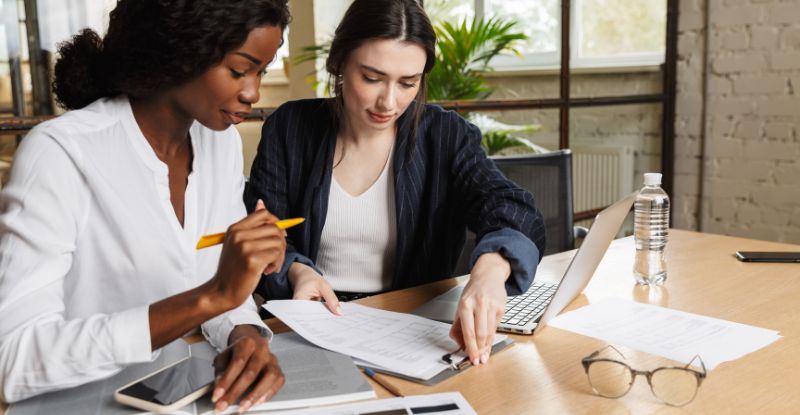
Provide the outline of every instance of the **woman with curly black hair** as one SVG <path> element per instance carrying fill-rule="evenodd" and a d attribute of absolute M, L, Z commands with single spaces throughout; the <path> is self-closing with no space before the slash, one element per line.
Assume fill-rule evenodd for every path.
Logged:
<path fill-rule="evenodd" d="M 199 326 L 212 344 L 222 351 L 215 362 L 218 374 L 212 397 L 219 411 L 240 399 L 241 411 L 272 397 L 283 384 L 283 375 L 267 343 L 272 334 L 259 318 L 251 295 L 263 272 L 277 271 L 283 265 L 285 245 L 284 233 L 271 223 L 277 219 L 262 207 L 247 216 L 241 198 L 243 187 L 241 139 L 232 125 L 240 122 L 259 98 L 260 79 L 279 48 L 289 16 L 286 0 L 121 0 L 111 14 L 108 32 L 102 39 L 88 28 L 61 47 L 53 86 L 59 102 L 70 111 L 37 127 L 21 142 L 7 186 L 0 195 L 0 350 L 0 399 L 12 402 L 49 391 L 71 387 L 113 375 L 130 364 L 151 361 L 160 348 Z M 197 251 L 195 245 L 201 235 L 228 228 L 224 246 Z"/>

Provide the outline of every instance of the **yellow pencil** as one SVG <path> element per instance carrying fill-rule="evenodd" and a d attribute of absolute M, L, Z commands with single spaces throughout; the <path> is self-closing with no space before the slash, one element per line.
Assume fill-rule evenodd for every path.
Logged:
<path fill-rule="evenodd" d="M 219 244 L 221 244 L 224 240 L 225 232 L 207 235 L 201 237 L 197 244 L 196 249 L 201 249 Z M 274 223 L 280 229 L 287 229 L 297 225 L 304 222 L 305 218 L 292 218 L 288 219 L 280 220 Z"/>

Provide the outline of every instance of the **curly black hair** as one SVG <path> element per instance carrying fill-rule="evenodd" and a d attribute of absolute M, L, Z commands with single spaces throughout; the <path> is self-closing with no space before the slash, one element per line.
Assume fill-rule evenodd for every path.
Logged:
<path fill-rule="evenodd" d="M 243 44 L 251 30 L 265 26 L 278 26 L 284 30 L 290 21 L 287 0 L 119 0 L 115 9 L 111 12 L 108 31 L 103 39 L 91 29 L 84 29 L 70 40 L 59 45 L 60 57 L 55 66 L 55 77 L 52 87 L 59 105 L 68 109 L 79 109 L 100 98 L 124 94 L 135 97 L 149 97 L 169 88 L 180 85 L 198 76 L 222 60 L 225 54 Z"/>

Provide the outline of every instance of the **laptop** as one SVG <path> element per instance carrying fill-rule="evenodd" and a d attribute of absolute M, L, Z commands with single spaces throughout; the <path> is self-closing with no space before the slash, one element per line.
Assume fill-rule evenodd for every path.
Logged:
<path fill-rule="evenodd" d="M 521 295 L 508 297 L 504 316 L 497 331 L 518 334 L 533 334 L 561 311 L 586 287 L 609 246 L 621 227 L 633 204 L 636 193 L 631 194 L 608 207 L 596 215 L 593 225 L 557 284 L 535 281 L 527 291 Z M 412 312 L 414 314 L 452 324 L 462 291 L 466 283 L 462 283 L 445 293 L 431 300 Z M 542 272 L 539 268 L 537 275 Z"/>

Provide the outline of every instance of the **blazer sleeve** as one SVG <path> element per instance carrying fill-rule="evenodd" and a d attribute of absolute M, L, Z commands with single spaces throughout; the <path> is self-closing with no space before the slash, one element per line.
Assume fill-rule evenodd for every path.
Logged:
<path fill-rule="evenodd" d="M 293 138 L 288 136 L 288 132 L 291 128 L 292 124 L 297 122 L 297 116 L 289 110 L 280 108 L 267 119 L 262 129 L 262 134 L 257 153 L 251 168 L 251 176 L 245 188 L 244 201 L 248 212 L 252 212 L 258 200 L 262 200 L 269 211 L 280 218 L 285 218 L 289 215 L 288 170 L 293 155 L 287 150 L 287 142 Z M 280 271 L 267 275 L 263 275 L 256 292 L 270 299 L 285 299 L 292 298 L 293 290 L 288 279 L 288 268 L 295 262 L 299 262 L 315 268 L 313 261 L 298 251 L 293 244 L 291 235 L 287 239 L 286 253 L 284 263 Z"/>
<path fill-rule="evenodd" d="M 448 113 L 453 152 L 451 175 L 456 191 L 463 196 L 465 220 L 469 229 L 477 235 L 476 245 L 469 263 L 470 270 L 479 256 L 488 252 L 498 252 L 510 263 L 512 271 L 505 288 L 510 296 L 520 294 L 530 286 L 545 248 L 545 228 L 542 214 L 535 206 L 533 196 L 505 177 L 487 156 L 480 144 L 482 136 L 478 128 L 454 113 Z"/>

